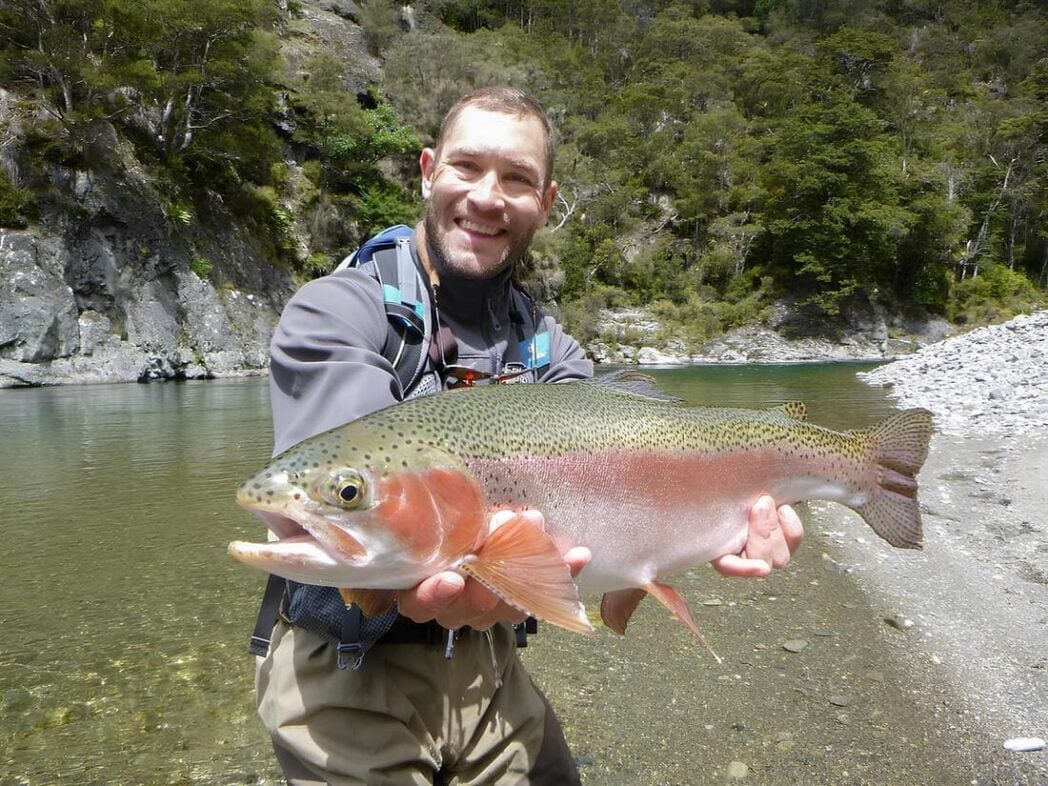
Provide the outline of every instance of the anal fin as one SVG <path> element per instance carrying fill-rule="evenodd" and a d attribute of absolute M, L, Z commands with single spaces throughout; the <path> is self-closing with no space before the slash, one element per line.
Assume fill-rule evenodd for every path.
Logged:
<path fill-rule="evenodd" d="M 712 648 L 698 627 L 686 602 L 674 588 L 669 585 L 658 582 L 651 582 L 643 588 L 655 598 L 682 622 L 703 644 L 710 652 L 719 664 L 722 660 Z"/>
<path fill-rule="evenodd" d="M 647 590 L 638 588 L 629 588 L 605 593 L 601 602 L 601 618 L 606 626 L 619 635 L 624 635 L 629 621 L 640 602 L 648 594 Z"/>

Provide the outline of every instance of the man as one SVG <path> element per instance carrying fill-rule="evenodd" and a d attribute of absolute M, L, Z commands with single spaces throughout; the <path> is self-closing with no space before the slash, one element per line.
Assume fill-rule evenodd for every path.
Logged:
<path fill-rule="evenodd" d="M 352 668 L 340 668 L 335 646 L 342 637 L 331 611 L 339 596 L 331 588 L 293 587 L 258 675 L 259 709 L 289 783 L 384 784 L 572 784 L 580 780 L 554 714 L 517 659 L 514 624 L 523 617 L 471 579 L 445 571 L 398 595 L 400 618 L 382 625 L 364 618 L 351 626 L 367 652 Z M 588 377 L 593 371 L 578 344 L 553 320 L 537 314 L 512 281 L 513 270 L 548 217 L 558 189 L 552 179 L 553 149 L 550 127 L 543 110 L 522 91 L 501 87 L 477 91 L 460 99 L 445 118 L 435 147 L 420 155 L 425 216 L 411 240 L 410 253 L 432 283 L 438 322 L 432 363 L 439 371 L 450 362 L 489 376 L 523 368 L 539 383 Z M 393 403 L 407 395 L 382 352 L 388 329 L 382 288 L 373 277 L 349 268 L 305 285 L 289 303 L 273 339 L 271 389 L 276 453 L 310 436 Z M 750 515 L 750 538 L 742 554 L 721 557 L 714 566 L 725 575 L 758 576 L 785 564 L 803 536 L 794 511 L 762 497 Z M 519 336 L 524 329 L 549 338 L 545 364 L 531 367 Z M 584 568 L 590 553 L 579 547 L 563 555 L 573 574 Z"/>

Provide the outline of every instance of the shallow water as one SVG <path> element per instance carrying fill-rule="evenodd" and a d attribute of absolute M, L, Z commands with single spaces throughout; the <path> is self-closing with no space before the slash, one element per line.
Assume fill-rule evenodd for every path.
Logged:
<path fill-rule="evenodd" d="M 279 776 L 253 709 L 253 664 L 245 649 L 264 578 L 226 557 L 229 540 L 261 537 L 260 524 L 232 503 L 234 487 L 268 457 L 271 437 L 266 386 L 261 378 L 177 384 L 96 386 L 0 391 L 0 506 L 5 544 L 0 553 L 0 784 L 90 783 L 272 783 Z M 674 707 L 702 707 L 702 713 L 725 719 L 715 691 L 691 692 L 697 679 L 721 690 L 740 677 L 709 672 L 709 658 L 675 627 L 668 633 L 653 603 L 624 641 L 605 633 L 595 641 L 544 630 L 525 655 L 558 708 L 589 783 L 707 783 L 702 757 L 717 749 L 684 734 Z M 883 391 L 861 385 L 853 376 L 859 364 L 816 366 L 699 367 L 653 371 L 663 388 L 699 405 L 768 406 L 794 399 L 806 400 L 811 420 L 837 429 L 866 426 L 893 410 Z M 732 582 L 733 603 L 761 606 L 775 582 Z M 665 774 L 625 742 L 639 735 L 664 743 L 644 743 Z M 615 758 L 628 752 L 629 767 L 616 769 Z M 597 701 L 606 690 L 613 702 Z M 710 736 L 700 723 L 696 735 Z M 646 675 L 639 684 L 626 677 Z"/>

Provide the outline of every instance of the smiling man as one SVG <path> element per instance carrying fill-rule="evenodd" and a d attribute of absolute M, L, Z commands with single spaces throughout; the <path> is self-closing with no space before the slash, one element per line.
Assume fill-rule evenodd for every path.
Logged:
<path fill-rule="evenodd" d="M 437 149 L 425 149 L 420 158 L 423 197 L 428 201 L 424 224 L 436 266 L 466 278 L 487 278 L 499 274 L 524 256 L 536 231 L 546 224 L 557 190 L 548 165 L 550 159 L 547 141 L 551 134 L 543 116 L 506 114 L 497 110 L 497 104 L 467 104 L 445 119 Z"/>
<path fill-rule="evenodd" d="M 350 266 L 305 285 L 288 303 L 271 343 L 271 385 L 275 454 L 302 440 L 409 397 L 476 380 L 549 383 L 589 377 L 593 370 L 579 345 L 514 282 L 513 271 L 548 218 L 555 196 L 552 132 L 543 109 L 523 91 L 494 86 L 463 96 L 444 118 L 436 145 L 420 154 L 425 217 L 411 235 L 374 252 L 375 265 Z M 276 623 L 262 614 L 255 636 L 264 641 L 272 627 L 269 648 L 258 670 L 258 708 L 289 784 L 578 784 L 579 776 L 555 715 L 515 654 L 524 636 L 523 615 L 460 573 L 444 571 L 399 594 L 393 612 L 367 619 L 357 607 L 346 608 L 337 589 L 286 582 Z M 803 534 L 795 513 L 764 496 L 751 511 L 749 540 L 741 554 L 723 556 L 714 566 L 725 575 L 760 576 L 787 563 Z M 405 384 L 388 352 L 393 314 L 405 315 L 390 296 L 421 289 L 417 304 L 428 317 L 423 369 Z M 582 547 L 562 555 L 574 575 L 584 568 L 590 552 Z"/>

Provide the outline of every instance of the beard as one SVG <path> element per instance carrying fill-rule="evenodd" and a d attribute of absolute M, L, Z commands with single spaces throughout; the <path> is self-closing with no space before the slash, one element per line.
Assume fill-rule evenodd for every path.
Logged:
<path fill-rule="evenodd" d="M 491 279 L 509 268 L 517 267 L 527 252 L 538 228 L 529 231 L 511 231 L 509 244 L 497 260 L 480 268 L 472 254 L 468 259 L 449 248 L 448 240 L 434 211 L 427 208 L 423 219 L 428 247 L 438 272 L 473 280 Z"/>

